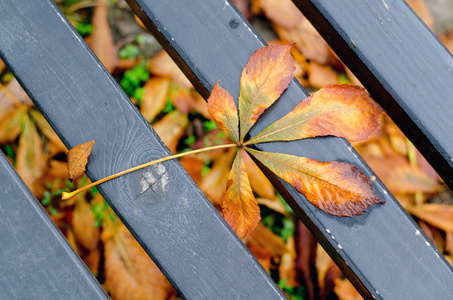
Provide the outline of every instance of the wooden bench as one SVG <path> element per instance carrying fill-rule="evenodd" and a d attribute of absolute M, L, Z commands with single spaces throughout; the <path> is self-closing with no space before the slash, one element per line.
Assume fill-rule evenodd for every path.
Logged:
<path fill-rule="evenodd" d="M 2 0 L 0 7 L 0 56 L 69 149 L 90 139 L 97 141 L 86 171 L 93 181 L 121 170 L 171 154 L 153 130 L 52 1 L 38 0 Z M 448 102 L 453 92 L 453 58 L 402 1 L 391 0 L 311 1 L 294 1 L 360 80 L 431 163 L 449 186 L 453 187 L 453 140 L 450 127 L 453 108 Z M 182 296 L 193 299 L 284 299 L 283 294 L 224 221 L 177 161 L 169 161 L 101 184 L 98 189 L 124 223 Z M 363 215 L 352 218 L 340 218 L 328 215 L 313 207 L 292 187 L 271 174 L 267 174 L 274 185 L 321 244 L 364 297 L 379 299 L 448 299 L 453 297 L 453 275 L 451 266 L 378 179 L 374 183 L 376 194 L 387 203 L 370 207 Z M 107 297 L 98 284 L 50 220 L 4 157 L 0 156 L 0 299 L 38 298 L 91 299 Z M 130 5 L 203 96 L 207 97 L 215 82 L 220 79 L 224 88 L 237 95 L 240 72 L 251 54 L 266 44 L 228 0 L 176 0 L 156 1 L 128 0 Z M 355 164 L 370 176 L 374 174 L 346 140 L 336 138 L 322 138 L 288 143 L 268 143 L 261 146 L 264 150 L 281 152 L 323 160 L 339 160 Z M 252 135 L 285 114 L 308 94 L 295 80 L 277 104 L 269 109 L 252 131 Z M 145 173 L 157 178 L 152 190 L 141 193 L 140 179 Z"/>

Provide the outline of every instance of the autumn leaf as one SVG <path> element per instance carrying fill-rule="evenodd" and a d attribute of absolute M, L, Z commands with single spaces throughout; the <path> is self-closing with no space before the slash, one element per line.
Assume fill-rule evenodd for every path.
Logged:
<path fill-rule="evenodd" d="M 333 161 L 329 162 L 321 162 L 316 160 L 279 153 L 269 153 L 246 148 L 246 150 L 273 172 L 280 177 L 292 185 L 310 201 L 315 206 L 327 213 L 341 217 L 346 216 L 351 217 L 355 215 L 360 214 L 369 206 L 376 203 L 384 203 L 374 193 L 373 188 L 367 177 L 356 167 L 346 163 Z"/>
<path fill-rule="evenodd" d="M 69 180 L 72 180 L 80 176 L 85 172 L 87 163 L 88 157 L 95 142 L 91 141 L 79 145 L 71 149 L 68 153 L 68 166 Z"/>
<path fill-rule="evenodd" d="M 223 216 L 227 222 L 240 238 L 245 238 L 257 225 L 260 219 L 260 212 L 259 207 L 254 197 L 246 172 L 241 156 L 240 151 L 238 151 L 235 158 L 228 180 L 227 189 L 222 199 L 222 208 Z"/>
<path fill-rule="evenodd" d="M 81 244 L 87 249 L 93 251 L 97 248 L 100 238 L 100 228 L 94 225 L 95 221 L 94 213 L 91 210 L 90 204 L 86 201 L 83 194 L 79 194 L 77 199 L 73 213 L 72 220 L 72 224 L 75 237 L 77 241 Z"/>
<path fill-rule="evenodd" d="M 155 123 L 152 127 L 172 153 L 175 153 L 178 144 L 181 137 L 184 133 L 184 131 L 188 123 L 188 119 L 187 115 L 176 110 L 164 116 L 159 122 Z"/>
<path fill-rule="evenodd" d="M 239 134 L 238 129 L 239 123 L 238 118 L 237 109 L 232 96 L 225 89 L 221 88 L 217 82 L 214 87 L 208 100 L 208 111 L 211 117 L 215 122 L 219 128 L 234 142 L 239 142 Z"/>
<path fill-rule="evenodd" d="M 22 121 L 22 133 L 19 140 L 19 144 L 16 156 L 16 170 L 32 192 L 36 192 L 35 182 L 43 175 L 46 168 L 45 157 L 42 145 L 42 141 L 37 130 L 35 125 L 27 114 L 24 114 Z"/>
<path fill-rule="evenodd" d="M 343 137 L 351 141 L 356 141 L 365 139 L 370 135 L 378 128 L 379 124 L 377 120 L 382 110 L 371 98 L 363 88 L 344 84 L 345 85 L 330 85 L 320 90 L 297 105 L 291 112 L 262 131 L 255 136 L 247 143 L 252 144 L 274 141 L 288 141 L 319 136 L 324 136 L 331 135 L 339 137 Z"/>
<path fill-rule="evenodd" d="M 93 51 L 109 72 L 112 73 L 116 67 L 118 63 L 118 50 L 114 45 L 112 36 L 107 17 L 108 11 L 108 0 L 100 0 L 94 9 L 92 20 L 93 26 L 93 32 L 89 41 L 89 45 Z"/>
<path fill-rule="evenodd" d="M 102 234 L 102 239 L 104 243 L 105 269 L 105 283 L 112 299 L 169 299 L 171 295 L 175 293 L 173 288 L 166 278 L 151 259 L 122 223 L 116 228 L 106 228 Z"/>
<path fill-rule="evenodd" d="M 261 114 L 280 97 L 281 93 L 287 88 L 294 76 L 294 62 L 289 52 L 292 45 L 276 45 L 266 47 L 258 50 L 251 56 L 242 73 L 240 84 L 239 107 L 240 131 L 240 140 L 242 140 Z"/>
<path fill-rule="evenodd" d="M 168 92 L 170 86 L 170 82 L 167 78 L 153 77 L 146 82 L 144 86 L 144 93 L 140 109 L 145 118 L 150 122 L 159 114 L 166 104 Z"/>

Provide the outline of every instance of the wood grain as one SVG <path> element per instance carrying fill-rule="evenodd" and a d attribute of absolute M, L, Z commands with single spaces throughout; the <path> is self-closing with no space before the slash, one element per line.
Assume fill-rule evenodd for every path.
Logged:
<path fill-rule="evenodd" d="M 265 172 L 299 217 L 306 225 L 364 297 L 380 299 L 384 298 L 407 299 L 451 298 L 453 294 L 453 279 L 451 267 L 390 193 L 379 180 L 373 182 L 374 188 L 380 199 L 385 200 L 386 204 L 373 206 L 363 215 L 352 218 L 340 218 L 328 215 L 315 208 L 304 197 L 288 184 L 280 180 L 270 173 Z M 265 45 L 263 41 L 256 32 L 227 0 L 200 1 L 167 0 L 164 5 L 155 1 L 143 0 L 128 0 L 128 2 L 147 27 L 157 38 L 202 95 L 207 96 L 218 79 L 222 80 L 222 87 L 226 89 L 236 98 L 239 93 L 239 80 L 241 72 L 251 54 Z M 333 160 L 343 161 L 357 166 L 370 177 L 374 175 L 347 141 L 337 138 L 326 137 L 287 143 L 267 143 L 259 146 L 264 150 L 308 157 L 322 161 Z M 262 117 L 252 129 L 251 136 L 256 134 L 273 122 L 285 115 L 309 94 L 294 80 L 277 102 Z"/>
<path fill-rule="evenodd" d="M 4 155 L 0 152 L 0 239 L 1 243 L 0 252 L 0 299 L 7 299 L 51 299 L 55 298 L 66 299 L 109 299 L 101 287 L 71 247 L 36 199 L 27 188 Z"/>
<path fill-rule="evenodd" d="M 133 166 L 171 154 L 163 144 L 144 118 L 97 59 L 61 12 L 52 1 L 18 0 L 0 1 L 0 55 L 69 149 L 88 140 L 96 140 L 87 167 L 87 173 L 91 180 L 96 180 Z M 226 223 L 178 162 L 168 161 L 107 182 L 99 186 L 99 190 L 121 219 L 183 297 L 197 299 L 227 299 L 256 297 L 260 299 L 284 298 L 283 294 Z"/>

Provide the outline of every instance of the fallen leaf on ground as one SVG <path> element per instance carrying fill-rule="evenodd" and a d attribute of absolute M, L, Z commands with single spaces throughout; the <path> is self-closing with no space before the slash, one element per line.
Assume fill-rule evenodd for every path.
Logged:
<path fill-rule="evenodd" d="M 173 81 L 183 86 L 183 87 L 192 88 L 192 85 L 185 75 L 171 58 L 165 51 L 161 51 L 160 53 L 156 55 L 150 60 L 149 64 L 149 68 L 151 73 L 165 77 L 171 77 Z"/>
<path fill-rule="evenodd" d="M 88 158 L 90 154 L 95 141 L 91 141 L 79 145 L 69 150 L 68 155 L 68 169 L 69 177 L 68 175 L 69 180 L 73 180 L 78 177 L 82 175 L 85 171 Z"/>
<path fill-rule="evenodd" d="M 329 162 L 321 162 L 316 160 L 279 153 L 272 153 L 259 151 L 246 148 L 248 152 L 262 163 L 278 176 L 292 185 L 307 198 L 307 200 L 318 208 L 329 214 L 341 217 L 346 216 L 351 217 L 358 214 L 362 214 L 370 205 L 383 202 L 374 194 L 373 187 L 364 173 L 356 167 L 346 163 L 333 161 Z"/>
<path fill-rule="evenodd" d="M 281 93 L 287 88 L 294 76 L 294 63 L 290 51 L 292 45 L 276 45 L 266 47 L 259 50 L 252 54 L 242 73 L 240 81 L 239 109 L 240 131 L 240 140 L 242 140 L 261 114 L 280 97 Z"/>
<path fill-rule="evenodd" d="M 95 218 L 90 205 L 85 199 L 84 194 L 80 194 L 76 196 L 77 198 L 72 218 L 72 222 L 73 230 L 76 240 L 88 250 L 93 251 L 97 248 L 100 240 L 100 227 L 95 227 Z"/>
<path fill-rule="evenodd" d="M 405 157 L 394 155 L 381 157 L 364 157 L 367 163 L 393 194 L 410 193 L 422 192 L 429 193 L 433 193 L 440 190 L 441 186 L 432 178 L 416 166 L 412 166 Z"/>
<path fill-rule="evenodd" d="M 444 204 L 434 204 L 428 203 L 423 205 L 415 206 L 411 206 L 405 207 L 408 212 L 418 218 L 430 224 L 447 232 L 453 232 L 453 206 Z"/>
<path fill-rule="evenodd" d="M 99 0 L 97 5 L 95 6 L 92 19 L 93 31 L 91 35 L 89 45 L 90 47 L 109 72 L 112 73 L 116 66 L 118 62 L 118 50 L 114 45 L 113 40 L 107 18 L 108 4 L 108 0 Z"/>
<path fill-rule="evenodd" d="M 245 238 L 257 226 L 260 219 L 261 219 L 259 207 L 254 197 L 241 156 L 240 151 L 238 151 L 232 166 L 228 180 L 227 189 L 222 199 L 222 209 L 223 217 L 240 238 Z"/>
<path fill-rule="evenodd" d="M 34 121 L 35 121 L 36 125 L 40 131 L 56 148 L 58 152 L 59 153 L 63 153 L 67 152 L 67 149 L 61 140 L 47 121 L 42 114 L 38 111 L 34 109 L 30 109 L 29 112 Z"/>
<path fill-rule="evenodd" d="M 204 161 L 198 158 L 188 156 L 184 157 L 180 160 L 181 164 L 192 178 L 198 186 L 199 185 L 200 185 L 202 174 L 202 170 L 204 166 Z"/>
<path fill-rule="evenodd" d="M 102 239 L 104 243 L 105 269 L 105 283 L 112 299 L 143 299 L 164 300 L 168 298 L 174 291 L 172 286 L 151 259 L 125 227 L 124 225 L 120 225 L 116 231 L 111 229 L 105 230 L 102 235 Z"/>
<path fill-rule="evenodd" d="M 334 290 L 335 294 L 338 296 L 339 300 L 363 300 L 362 296 L 358 293 L 354 286 L 350 283 L 350 281 L 345 278 L 344 279 L 336 278 L 335 277 L 334 282 L 335 283 Z"/>
<path fill-rule="evenodd" d="M 8 113 L 4 115 L 2 119 L 0 119 L 0 144 L 5 144 L 13 141 L 20 135 L 21 131 L 21 127 L 22 121 L 24 117 L 24 112 L 19 109 L 15 109 L 17 110 L 12 110 Z"/>
<path fill-rule="evenodd" d="M 252 189 L 256 194 L 262 197 L 269 199 L 275 199 L 276 197 L 274 189 L 271 183 L 251 158 L 250 156 L 243 152 L 241 152 L 242 158 Z M 278 200 L 275 201 L 279 202 Z"/>
<path fill-rule="evenodd" d="M 313 61 L 308 63 L 307 67 L 308 77 L 308 84 L 313 87 L 320 88 L 332 84 L 338 84 L 338 73 L 333 69 L 329 66 L 325 65 L 321 65 Z"/>
<path fill-rule="evenodd" d="M 176 110 L 166 115 L 159 121 L 152 126 L 153 128 L 167 147 L 169 148 L 172 153 L 175 153 L 178 144 L 180 139 L 184 133 L 184 131 L 188 123 L 188 119 L 187 115 Z"/>
<path fill-rule="evenodd" d="M 265 129 L 252 138 L 249 142 L 253 144 L 272 141 L 288 141 L 319 136 L 325 136 L 330 135 L 339 137 L 343 137 L 351 141 L 356 141 L 365 139 L 375 131 L 379 126 L 378 118 L 382 110 L 371 98 L 367 92 L 361 87 L 346 85 L 329 85 L 301 102 L 288 114 Z"/>
<path fill-rule="evenodd" d="M 46 168 L 46 159 L 43 150 L 41 138 L 38 133 L 35 125 L 31 120 L 27 114 L 22 120 L 22 133 L 19 140 L 19 144 L 16 155 L 16 170 L 32 192 L 36 192 L 35 182 L 43 175 Z"/>
<path fill-rule="evenodd" d="M 265 251 L 272 257 L 277 258 L 283 255 L 288 252 L 287 247 L 282 238 L 274 233 L 267 227 L 260 222 L 256 227 L 250 234 L 245 241 L 247 246 L 253 246 L 262 248 Z"/>
<path fill-rule="evenodd" d="M 165 105 L 167 100 L 168 91 L 170 86 L 170 82 L 168 79 L 159 77 L 153 77 L 146 82 L 144 86 L 144 92 L 140 110 L 148 122 L 152 122 L 157 115 L 161 112 Z"/>
<path fill-rule="evenodd" d="M 220 152 L 223 153 L 214 161 L 211 169 L 203 178 L 200 185 L 201 189 L 212 203 L 217 207 L 221 207 L 222 203 L 221 199 L 225 192 L 226 187 L 227 183 L 228 174 L 230 170 L 231 164 L 234 158 L 235 153 L 235 149 L 230 149 L 226 152 L 224 151 Z"/>

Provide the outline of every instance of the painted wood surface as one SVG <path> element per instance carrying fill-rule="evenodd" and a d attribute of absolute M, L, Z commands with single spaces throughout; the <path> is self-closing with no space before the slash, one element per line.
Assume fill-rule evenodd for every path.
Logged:
<path fill-rule="evenodd" d="M 439 252 L 379 180 L 373 182 L 376 192 L 380 198 L 387 202 L 383 205 L 376 205 L 370 208 L 366 214 L 352 218 L 340 218 L 327 215 L 310 204 L 291 186 L 267 173 L 274 184 L 294 210 L 361 293 L 367 298 L 386 299 L 436 299 L 451 298 L 453 294 L 453 282 L 452 269 Z M 207 96 L 217 80 L 221 79 L 222 87 L 228 90 L 235 98 L 239 93 L 239 80 L 242 69 L 253 52 L 264 46 L 264 42 L 250 25 L 227 0 L 197 1 L 169 0 L 164 2 L 147 0 L 129 0 L 128 2 L 147 27 L 157 38 L 202 95 Z M 309 157 L 323 161 L 330 160 L 337 160 L 355 164 L 369 176 L 374 175 L 348 142 L 338 138 L 318 138 L 287 143 L 268 143 L 260 146 L 263 150 Z M 265 112 L 252 131 L 252 136 L 288 112 L 309 94 L 298 83 L 294 81 L 278 102 Z"/>
<path fill-rule="evenodd" d="M 0 56 L 10 69 L 68 148 L 92 140 L 96 141 L 87 166 L 87 173 L 92 181 L 139 164 L 171 154 L 143 117 L 52 1 L 36 0 L 6 0 L 0 2 Z M 194 299 L 277 299 L 284 298 L 283 294 L 230 228 L 178 162 L 169 161 L 115 179 L 99 186 L 99 190 L 117 214 L 183 297 Z M 19 238 L 21 243 L 29 243 L 26 239 Z M 9 260 L 7 255 L 2 261 Z"/>
<path fill-rule="evenodd" d="M 316 0 L 293 0 L 339 56 L 358 78 L 394 121 L 430 163 L 448 185 L 453 189 L 453 107 L 452 103 L 453 87 L 453 57 L 404 1 L 394 0 L 364 0 L 342 1 Z"/>
<path fill-rule="evenodd" d="M 19 177 L 4 155 L 0 152 L 0 276 L 0 299 L 109 299 L 101 287 L 38 202 Z"/>

